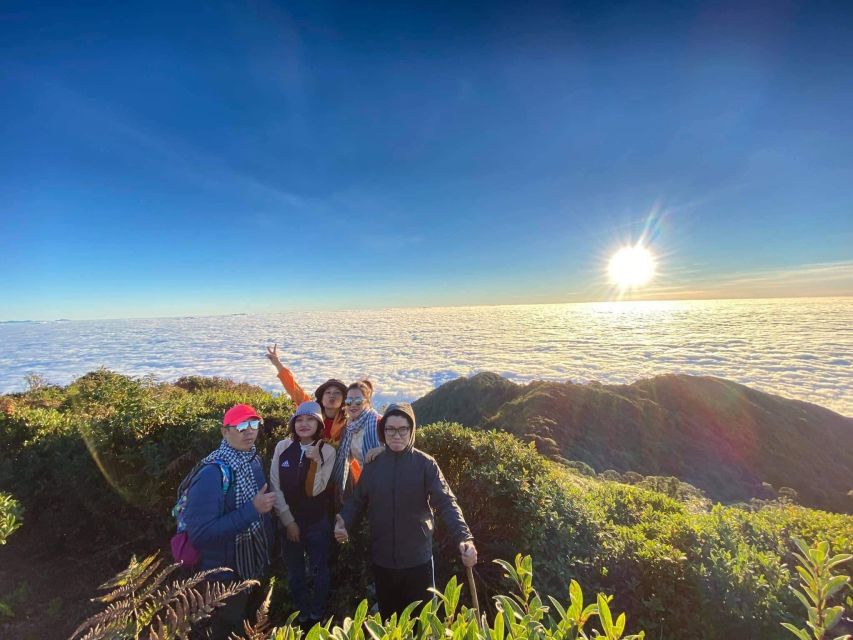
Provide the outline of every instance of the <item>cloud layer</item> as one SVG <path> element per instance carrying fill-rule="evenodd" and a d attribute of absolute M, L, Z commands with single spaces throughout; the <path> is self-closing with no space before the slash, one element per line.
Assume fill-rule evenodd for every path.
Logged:
<path fill-rule="evenodd" d="M 281 358 L 308 391 L 332 375 L 350 381 L 367 375 L 376 383 L 378 404 L 400 399 L 413 400 L 451 379 L 489 369 L 518 382 L 540 379 L 626 383 L 664 373 L 720 376 L 765 391 L 818 404 L 853 417 L 853 298 L 830 299 L 605 303 L 284 313 L 269 315 L 0 324 L 0 393 L 23 390 L 25 374 L 39 373 L 51 382 L 65 384 L 100 365 L 130 375 L 153 375 L 165 381 L 191 374 L 226 377 L 280 390 L 272 365 L 264 358 L 264 345 L 278 342 Z"/>

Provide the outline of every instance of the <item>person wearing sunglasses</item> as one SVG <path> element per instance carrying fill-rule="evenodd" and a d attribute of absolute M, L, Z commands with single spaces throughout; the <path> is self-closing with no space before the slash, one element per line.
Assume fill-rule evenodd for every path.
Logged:
<path fill-rule="evenodd" d="M 289 589 L 296 609 L 300 612 L 297 621 L 307 630 L 323 618 L 330 587 L 329 559 L 332 536 L 329 514 L 331 506 L 331 492 L 326 489 L 336 458 L 335 448 L 323 441 L 323 417 L 318 402 L 301 403 L 289 422 L 289 436 L 278 443 L 274 451 L 270 472 L 270 480 L 276 499 L 275 510 L 286 533 L 283 552 L 288 570 Z M 306 554 L 313 577 L 313 593 L 309 590 L 306 580 L 305 562 Z"/>
<path fill-rule="evenodd" d="M 335 504 L 339 505 L 358 481 L 367 458 L 373 459 L 382 449 L 378 436 L 377 426 L 380 415 L 371 405 L 371 399 L 374 391 L 372 383 L 366 379 L 350 384 L 347 388 L 347 396 L 345 401 L 348 423 L 341 439 L 337 457 L 332 474 L 332 480 L 335 492 Z"/>
<path fill-rule="evenodd" d="M 323 437 L 327 442 L 334 443 L 339 441 L 347 422 L 344 400 L 347 392 L 347 387 L 342 381 L 335 379 L 329 379 L 318 387 L 315 391 L 313 399 L 322 406 L 323 421 L 324 425 Z M 277 375 L 286 392 L 297 406 L 305 402 L 311 401 L 312 397 L 297 383 L 293 374 L 288 368 L 283 365 L 277 353 L 277 343 L 272 348 L 267 347 L 267 357 L 277 369 Z"/>
<path fill-rule="evenodd" d="M 432 540 L 434 526 L 433 509 L 443 521 L 458 547 L 463 565 L 471 567 L 478 561 L 472 535 L 454 495 L 434 458 L 414 447 L 416 426 L 415 414 L 410 404 L 390 404 L 378 424 L 379 440 L 385 443 L 386 451 L 367 467 L 336 519 L 334 534 L 338 542 L 346 542 L 366 510 L 369 521 L 372 559 L 377 599 L 382 618 L 386 620 L 394 613 L 400 614 L 413 601 L 427 602 L 432 596 L 428 590 L 434 586 Z"/>
<path fill-rule="evenodd" d="M 207 577 L 212 581 L 230 581 L 265 578 L 270 561 L 269 552 L 275 532 L 271 513 L 277 496 L 269 491 L 255 444 L 263 419 L 251 405 L 239 404 L 232 407 L 225 413 L 220 430 L 222 437 L 219 447 L 203 459 L 201 468 L 194 477 L 187 492 L 187 501 L 184 513 L 187 535 L 201 558 L 194 569 L 199 571 L 221 567 L 231 569 L 230 573 L 218 573 Z M 263 596 L 262 590 L 257 587 L 233 596 L 215 614 L 211 622 L 211 638 L 228 638 L 232 632 L 243 632 L 242 622 L 256 611 Z M 222 465 L 223 461 L 228 472 L 226 480 Z"/>

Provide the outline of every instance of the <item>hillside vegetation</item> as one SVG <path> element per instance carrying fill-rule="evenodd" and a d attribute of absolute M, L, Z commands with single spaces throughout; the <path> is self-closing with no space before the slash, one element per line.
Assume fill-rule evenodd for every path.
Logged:
<path fill-rule="evenodd" d="M 704 491 L 712 500 L 726 502 L 777 497 L 779 490 L 807 506 L 851 513 L 853 501 L 848 493 L 853 489 L 853 420 L 818 406 L 765 393 L 723 379 L 682 375 L 664 375 L 627 385 L 615 385 L 538 382 L 519 386 L 489 372 L 447 383 L 414 403 L 418 416 L 426 423 L 442 420 L 457 421 L 471 427 L 503 430 L 537 443 L 539 450 L 548 455 L 582 462 L 598 471 L 633 472 L 646 476 L 673 476 Z"/>
<path fill-rule="evenodd" d="M 493 559 L 532 555 L 537 589 L 565 601 L 569 582 L 575 578 L 586 593 L 614 593 L 613 609 L 627 613 L 629 629 L 644 629 L 651 639 L 786 638 L 781 621 L 802 626 L 802 607 L 789 588 L 796 583 L 795 536 L 811 545 L 826 539 L 837 554 L 853 552 L 853 517 L 806 508 L 783 500 L 737 506 L 712 505 L 688 491 L 665 493 L 588 474 L 539 454 L 534 443 L 525 443 L 508 433 L 441 422 L 418 431 L 418 446 L 436 457 L 456 494 L 475 535 L 482 560 L 476 571 L 483 604 L 507 587 Z M 24 523 L 0 550 L 0 603 L 0 636 L 22 638 L 65 637 L 93 610 L 86 602 L 97 586 L 126 565 L 131 551 L 147 553 L 166 545 L 175 525 L 168 514 L 179 479 L 218 442 L 221 414 L 235 402 L 252 402 L 267 419 L 260 449 L 267 460 L 293 407 L 288 400 L 249 386 L 201 377 L 166 385 L 98 370 L 64 388 L 35 385 L 30 392 L 0 397 L 0 490 L 20 502 Z M 356 539 L 340 549 L 333 598 L 337 615 L 352 613 L 370 580 Z M 437 529 L 435 560 L 438 585 L 462 573 L 453 545 L 441 525 Z M 280 624 L 289 612 L 289 597 L 280 579 L 273 594 L 271 617 Z"/>

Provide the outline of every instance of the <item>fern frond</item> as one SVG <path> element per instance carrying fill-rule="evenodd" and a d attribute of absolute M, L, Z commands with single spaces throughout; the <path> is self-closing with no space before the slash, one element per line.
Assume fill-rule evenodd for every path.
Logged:
<path fill-rule="evenodd" d="M 144 588 L 140 593 L 140 597 L 144 598 L 145 597 L 152 593 L 162 585 L 166 578 L 170 575 L 177 569 L 182 566 L 180 563 L 174 563 L 160 571 Z"/>
<path fill-rule="evenodd" d="M 137 611 L 137 618 L 140 628 L 145 628 L 151 624 L 159 613 L 169 604 L 169 601 L 165 601 L 159 598 L 149 598 Z"/>
<path fill-rule="evenodd" d="M 271 586 L 268 591 L 266 596 L 257 611 L 256 621 L 254 625 L 250 624 L 248 620 L 244 620 L 243 624 L 244 630 L 244 638 L 247 640 L 268 640 L 271 627 L 268 616 L 273 587 Z"/>
<path fill-rule="evenodd" d="M 97 628 L 101 631 L 126 627 L 133 613 L 133 604 L 130 600 L 117 603 L 113 603 L 104 610 L 92 616 L 79 625 L 75 630 L 70 637 L 72 640 L 85 630 L 90 629 L 90 632 Z M 88 634 L 83 638 L 89 638 Z"/>
<path fill-rule="evenodd" d="M 229 573 L 231 569 L 220 567 L 199 572 L 185 579 L 167 583 L 168 578 L 181 564 L 173 564 L 163 567 L 163 560 L 155 553 L 139 561 L 133 556 L 128 567 L 113 578 L 101 585 L 101 589 L 111 589 L 110 593 L 91 600 L 107 604 L 106 608 L 85 620 L 72 634 L 71 640 L 117 640 L 138 636 L 139 632 L 147 629 L 150 640 L 170 640 L 187 637 L 192 625 L 208 617 L 230 597 L 258 584 L 255 580 L 232 582 L 226 585 L 219 582 L 205 582 L 213 574 Z M 269 593 L 259 612 L 258 632 L 266 631 L 269 602 Z"/>
<path fill-rule="evenodd" d="M 204 584 L 204 594 L 194 588 L 186 589 L 176 594 L 173 599 L 156 618 L 152 627 L 156 638 L 185 637 L 193 625 L 209 617 L 217 607 L 221 607 L 227 599 L 260 583 L 255 580 L 240 581 L 227 585 L 217 582 Z"/>
<path fill-rule="evenodd" d="M 200 572 L 184 580 L 172 582 L 163 587 L 145 595 L 145 602 L 143 610 L 139 614 L 139 621 L 142 628 L 152 624 L 159 616 L 161 612 L 174 604 L 181 598 L 195 589 L 208 575 L 232 571 L 225 568 L 215 568 Z M 166 626 L 163 632 L 168 634 L 170 629 Z"/>
<path fill-rule="evenodd" d="M 219 573 L 232 572 L 231 569 L 221 567 L 199 572 L 183 580 L 172 582 L 151 594 L 148 600 L 155 603 L 167 604 L 171 602 L 179 595 L 196 586 L 205 581 L 208 576 Z"/>
<path fill-rule="evenodd" d="M 97 625 L 89 629 L 88 633 L 79 640 L 116 640 L 128 637 L 128 624 L 122 626 L 108 625 Z"/>
<path fill-rule="evenodd" d="M 162 563 L 162 559 L 157 559 L 155 562 L 145 567 L 139 574 L 127 578 L 127 582 L 106 595 L 98 597 L 92 599 L 93 602 L 112 602 L 122 597 L 139 591 L 140 587 L 155 573 Z M 164 570 L 167 575 L 176 569 L 180 564 L 172 565 Z M 137 598 L 142 596 L 136 593 Z"/>
<path fill-rule="evenodd" d="M 137 561 L 135 556 L 132 556 L 130 563 L 126 569 L 117 574 L 111 579 L 98 587 L 99 590 L 104 590 L 111 589 L 122 586 L 131 581 L 137 581 L 138 576 L 144 572 L 152 563 L 158 560 L 159 552 L 155 552 L 150 555 L 141 561 Z"/>

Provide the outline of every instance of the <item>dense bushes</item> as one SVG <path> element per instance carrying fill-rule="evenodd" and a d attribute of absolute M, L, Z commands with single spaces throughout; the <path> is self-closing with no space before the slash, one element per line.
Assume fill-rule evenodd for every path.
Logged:
<path fill-rule="evenodd" d="M 475 431 L 444 423 L 419 431 L 419 445 L 437 457 L 471 525 L 484 561 L 507 556 L 511 550 L 530 554 L 535 558 L 538 585 L 545 592 L 560 596 L 567 580 L 575 577 L 585 588 L 615 593 L 615 603 L 653 637 L 719 639 L 734 637 L 784 638 L 779 621 L 797 619 L 797 602 L 790 592 L 793 537 L 803 537 L 809 544 L 828 538 L 839 552 L 853 551 L 853 518 L 785 504 L 768 503 L 760 508 L 714 506 L 710 511 L 696 511 L 695 496 L 688 494 L 682 502 L 657 492 L 620 483 L 596 481 L 538 456 L 532 444 L 526 446 L 504 433 Z M 439 535 L 438 568 L 458 570 L 451 544 Z M 500 580 L 487 563 L 480 567 L 482 583 L 494 594 Z"/>
<path fill-rule="evenodd" d="M 707 509 L 673 482 L 647 483 L 652 487 L 673 488 L 672 497 L 654 490 L 588 476 L 539 455 L 533 443 L 526 445 L 505 432 L 475 431 L 444 422 L 419 430 L 417 446 L 435 456 L 458 498 L 475 535 L 483 562 L 476 569 L 486 603 L 504 587 L 494 560 L 527 553 L 535 559 L 537 588 L 564 601 L 567 582 L 576 578 L 585 590 L 617 593 L 613 604 L 653 638 L 784 638 L 779 622 L 801 620 L 796 599 L 789 593 L 794 535 L 811 544 L 826 538 L 837 552 L 853 552 L 853 518 L 781 503 Z M 173 524 L 168 514 L 179 478 L 219 441 L 218 424 L 225 409 L 236 402 L 250 402 L 265 416 L 267 433 L 260 443 L 267 460 L 293 405 L 287 400 L 244 385 L 194 380 L 182 388 L 100 371 L 84 376 L 67 388 L 45 387 L 3 398 L 0 408 L 0 490 L 12 492 L 26 509 L 27 523 L 15 537 L 34 531 L 57 538 L 42 540 L 46 546 L 73 536 L 93 548 L 102 540 L 141 539 L 150 550 L 166 543 Z M 340 554 L 335 607 L 348 612 L 364 594 L 368 581 L 364 562 L 357 562 L 355 544 Z M 436 540 L 436 572 L 439 585 L 461 570 L 455 549 L 440 523 Z M 274 595 L 273 611 L 287 610 L 286 589 Z M 63 562 L 64 547 L 56 546 L 57 562 Z"/>
<path fill-rule="evenodd" d="M 175 386 L 130 378 L 102 370 L 85 375 L 63 390 L 48 388 L 14 396 L 0 416 L 0 446 L 6 454 L 0 461 L 0 487 L 9 487 L 25 505 L 38 503 L 38 509 L 29 509 L 34 524 L 43 518 L 65 523 L 56 535 L 82 531 L 106 537 L 146 535 L 154 539 L 163 535 L 170 523 L 168 512 L 178 482 L 194 463 L 219 443 L 221 416 L 234 402 L 251 402 L 268 418 L 266 427 L 273 430 L 293 409 L 289 399 L 272 396 L 256 388 L 242 386 L 232 389 L 207 385 L 193 393 Z M 273 434 L 263 441 L 268 446 L 273 438 Z"/>

